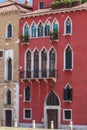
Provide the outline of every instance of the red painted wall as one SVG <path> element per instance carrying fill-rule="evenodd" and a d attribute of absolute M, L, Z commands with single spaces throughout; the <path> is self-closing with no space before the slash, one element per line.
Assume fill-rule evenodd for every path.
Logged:
<path fill-rule="evenodd" d="M 44 23 L 48 18 L 51 23 L 55 17 L 58 21 L 59 23 L 59 42 L 57 43 L 51 43 L 49 37 L 45 37 L 39 38 L 30 39 L 29 45 L 21 45 L 20 43 L 20 65 L 23 68 L 19 71 L 24 70 L 24 55 L 25 51 L 29 48 L 32 52 L 36 47 L 40 50 L 44 47 L 48 50 L 53 46 L 56 50 L 57 54 L 57 64 L 58 76 L 57 81 L 55 84 L 54 90 L 60 98 L 61 104 L 61 124 L 69 124 L 69 121 L 64 121 L 63 118 L 63 109 L 72 109 L 72 120 L 74 125 L 87 125 L 87 19 L 86 21 L 87 15 L 87 11 L 83 10 L 85 11 L 77 11 L 73 12 L 56 14 L 41 16 L 40 17 L 22 18 L 20 21 L 20 32 L 22 32 L 22 30 L 23 26 L 26 21 L 31 25 L 32 21 L 35 21 L 36 25 L 41 19 L 43 23 Z M 44 102 L 46 97 L 50 91 L 51 90 L 50 86 L 51 82 L 50 80 L 47 84 L 43 79 L 40 83 L 33 81 L 32 83 L 28 81 L 24 82 L 23 83 L 20 79 L 20 96 L 21 94 L 20 98 L 20 111 L 19 121 L 23 123 L 26 122 L 32 122 L 33 118 L 37 123 L 41 123 L 41 118 L 44 117 Z M 69 43 L 72 48 L 73 52 L 73 70 L 71 71 L 65 71 L 63 70 L 64 58 L 64 49 L 68 43 Z M 71 103 L 67 102 L 63 102 L 63 90 L 67 83 L 68 83 L 72 86 L 73 92 L 73 99 Z M 72 36 L 64 36 L 64 22 L 67 16 L 69 16 L 72 20 Z M 30 103 L 25 103 L 23 102 L 24 88 L 26 85 L 29 85 L 31 89 L 31 99 Z M 25 107 L 31 107 L 32 109 L 32 120 L 23 120 L 23 108 L 27 108 Z"/>
<path fill-rule="evenodd" d="M 51 3 L 55 0 L 33 0 L 33 10 L 36 10 L 40 8 L 38 8 L 39 6 L 39 2 L 44 2 L 45 8 L 47 8 L 51 7 Z"/>

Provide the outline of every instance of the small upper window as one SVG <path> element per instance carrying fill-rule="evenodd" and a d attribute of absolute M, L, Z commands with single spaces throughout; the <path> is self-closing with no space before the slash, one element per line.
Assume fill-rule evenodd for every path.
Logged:
<path fill-rule="evenodd" d="M 9 23 L 7 27 L 7 38 L 11 38 L 12 36 L 12 25 Z"/>
<path fill-rule="evenodd" d="M 39 2 L 39 9 L 44 9 L 44 2 Z"/>
<path fill-rule="evenodd" d="M 69 36 L 72 32 L 72 23 L 70 18 L 68 18 L 67 20 L 66 18 L 65 25 L 65 34 L 68 35 L 69 33 Z"/>

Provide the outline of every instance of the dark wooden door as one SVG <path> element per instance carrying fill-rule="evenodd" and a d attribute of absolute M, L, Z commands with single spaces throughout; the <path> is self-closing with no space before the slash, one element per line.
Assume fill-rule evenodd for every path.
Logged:
<path fill-rule="evenodd" d="M 6 121 L 6 126 L 12 126 L 12 111 L 10 110 L 6 110 L 5 113 L 6 119 L 5 117 Z"/>
<path fill-rule="evenodd" d="M 54 129 L 58 129 L 58 110 L 52 109 L 48 109 L 50 110 L 47 110 L 48 124 L 48 128 L 51 128 L 51 121 L 55 122 L 54 123 Z"/>

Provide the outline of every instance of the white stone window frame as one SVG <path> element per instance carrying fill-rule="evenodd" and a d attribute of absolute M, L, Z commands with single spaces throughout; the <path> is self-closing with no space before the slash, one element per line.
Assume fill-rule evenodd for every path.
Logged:
<path fill-rule="evenodd" d="M 57 64 L 57 51 L 56 50 L 52 45 L 48 52 L 48 60 L 47 58 L 48 62 L 48 68 L 51 69 L 49 68 L 50 64 L 50 52 L 52 49 L 53 48 L 55 52 L 55 71 L 57 71 L 56 73 L 58 73 L 58 72 L 57 67 L 58 69 Z M 49 76 L 49 73 L 48 74 Z M 57 78 L 57 77 L 56 76 L 56 78 Z"/>
<path fill-rule="evenodd" d="M 25 31 L 24 33 L 24 29 L 27 23 L 28 26 L 29 35 L 30 37 L 30 30 L 28 22 L 25 22 L 23 26 L 22 35 L 24 35 Z"/>
<path fill-rule="evenodd" d="M 47 22 L 49 26 L 50 24 L 50 32 L 52 30 L 51 23 L 48 19 L 47 19 L 44 24 L 44 36 L 47 37 L 51 37 L 49 36 L 45 36 L 45 27 L 47 24 Z"/>
<path fill-rule="evenodd" d="M 64 34 L 62 35 L 67 36 L 72 36 L 72 19 L 68 16 L 67 16 L 64 22 Z M 71 23 L 71 33 L 66 33 L 66 21 L 69 19 Z"/>
<path fill-rule="evenodd" d="M 5 69 L 4 78 L 7 82 L 7 64 L 8 58 L 11 58 L 12 62 L 12 78 L 11 82 L 13 79 L 13 69 L 14 71 L 13 64 L 13 50 L 6 50 L 5 53 L 5 67 L 4 71 Z"/>
<path fill-rule="evenodd" d="M 74 57 L 73 50 L 70 44 L 68 43 L 64 49 L 64 53 L 63 62 L 63 71 L 70 71 L 68 70 L 72 71 L 73 70 L 74 62 Z M 72 68 L 70 69 L 66 69 L 66 50 L 69 45 L 72 51 Z"/>
<path fill-rule="evenodd" d="M 9 21 L 6 25 L 5 38 L 8 39 L 12 39 L 13 37 L 13 24 L 10 22 Z M 12 28 L 12 36 L 10 37 L 8 37 L 8 25 L 11 24 Z"/>
<path fill-rule="evenodd" d="M 30 38 L 32 38 L 33 39 L 38 37 L 37 32 L 38 34 L 38 28 L 36 23 L 34 22 L 36 21 L 33 21 L 30 26 Z M 32 25 L 35 24 L 36 28 L 36 37 L 32 37 Z"/>
<path fill-rule="evenodd" d="M 38 5 L 38 9 L 40 9 L 40 3 L 43 2 L 44 6 L 43 10 L 45 8 L 45 4 L 44 1 L 39 1 Z"/>
<path fill-rule="evenodd" d="M 39 38 L 43 38 L 45 35 L 45 30 L 44 32 L 45 28 L 44 30 L 45 26 L 44 28 L 44 23 L 40 20 L 37 25 L 37 37 Z M 43 36 L 38 37 L 38 28 L 40 24 L 41 23 L 43 27 Z"/>
<path fill-rule="evenodd" d="M 72 89 L 72 87 L 69 82 L 68 82 L 64 88 L 65 90 L 69 84 L 69 88 Z M 72 100 L 64 100 L 63 98 L 63 102 L 70 102 L 71 104 Z"/>
<path fill-rule="evenodd" d="M 52 22 L 52 33 L 53 31 L 53 25 L 55 22 L 55 20 L 58 25 L 58 34 L 59 32 L 59 22 L 55 17 Z"/>
<path fill-rule="evenodd" d="M 71 121 L 72 119 L 72 109 L 63 109 L 63 120 L 66 121 Z M 65 111 L 71 111 L 71 119 L 66 119 L 65 116 Z"/>
<path fill-rule="evenodd" d="M 32 109 L 30 108 L 23 108 L 23 119 L 26 120 L 31 120 L 32 118 Z M 30 118 L 26 118 L 25 115 L 25 110 L 30 110 Z"/>
<path fill-rule="evenodd" d="M 25 51 L 24 60 L 24 72 L 26 72 L 26 55 L 29 50 L 31 53 L 31 67 L 32 67 L 32 53 L 30 49 L 29 48 Z M 24 77 L 26 78 L 26 73 L 24 73 Z M 31 72 L 32 72 L 32 68 L 31 68 Z"/>
<path fill-rule="evenodd" d="M 48 52 L 46 48 L 44 47 L 43 47 L 40 52 L 39 55 L 39 63 L 40 75 L 39 76 L 41 77 L 42 65 L 42 51 L 45 49 L 47 56 L 47 62 L 46 66 L 47 70 L 47 74 L 48 76 L 48 71 L 49 69 L 48 64 L 49 66 L 48 57 Z"/>

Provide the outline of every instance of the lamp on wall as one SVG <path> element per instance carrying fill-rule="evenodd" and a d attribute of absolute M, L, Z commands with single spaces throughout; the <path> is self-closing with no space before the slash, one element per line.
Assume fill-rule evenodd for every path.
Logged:
<path fill-rule="evenodd" d="M 52 82 L 50 86 L 51 89 L 53 89 L 55 85 L 55 82 Z"/>

